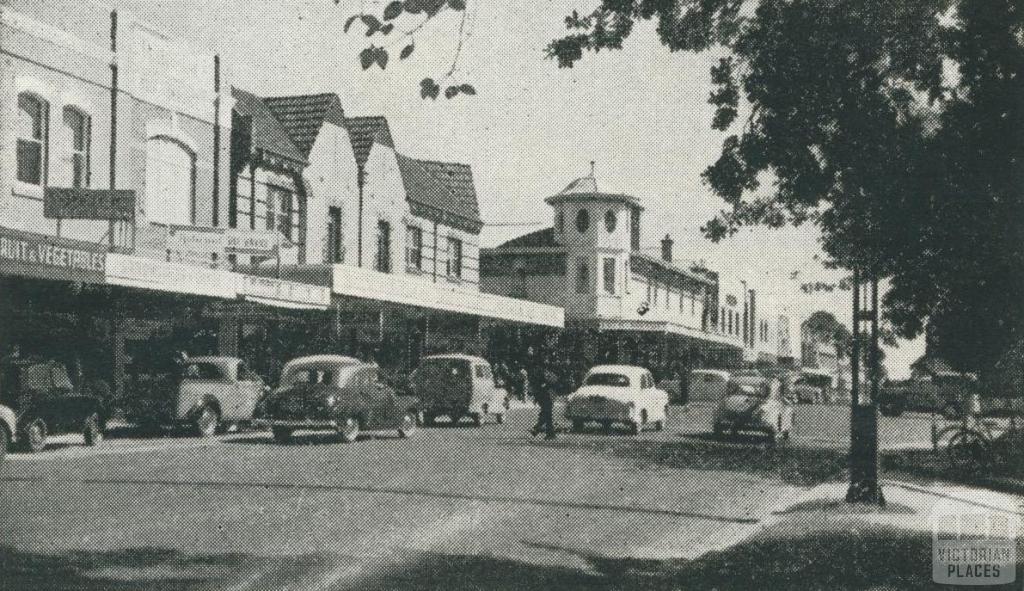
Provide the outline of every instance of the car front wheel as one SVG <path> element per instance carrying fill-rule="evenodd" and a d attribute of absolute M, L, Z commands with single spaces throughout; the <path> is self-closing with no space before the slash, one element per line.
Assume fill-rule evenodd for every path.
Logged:
<path fill-rule="evenodd" d="M 85 420 L 83 427 L 83 433 L 84 441 L 86 446 L 95 446 L 102 442 L 104 435 L 102 425 L 98 414 L 93 414 Z"/>
<path fill-rule="evenodd" d="M 197 417 L 195 423 L 195 428 L 196 434 L 200 437 L 211 437 L 216 434 L 220 418 L 216 410 L 209 406 L 204 406 Z"/>
<path fill-rule="evenodd" d="M 42 452 L 46 448 L 47 432 L 47 427 L 45 423 L 42 419 L 35 419 L 26 426 L 23 431 L 22 447 L 24 451 L 32 453 Z"/>
<path fill-rule="evenodd" d="M 339 425 L 338 429 L 338 433 L 343 443 L 351 443 L 357 440 L 360 430 L 359 421 L 353 417 L 347 417 L 342 424 Z"/>
<path fill-rule="evenodd" d="M 293 433 L 292 429 L 287 428 L 283 427 L 272 427 L 272 432 L 274 441 L 279 444 L 285 444 L 289 442 Z"/>

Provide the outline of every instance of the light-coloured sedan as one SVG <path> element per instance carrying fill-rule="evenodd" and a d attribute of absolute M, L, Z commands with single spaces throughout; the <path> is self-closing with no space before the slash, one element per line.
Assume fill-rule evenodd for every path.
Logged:
<path fill-rule="evenodd" d="M 713 430 L 715 437 L 722 437 L 726 432 L 734 434 L 740 431 L 753 431 L 764 433 L 772 441 L 779 439 L 789 439 L 793 424 L 793 410 L 790 401 L 783 395 L 780 381 L 776 378 L 763 377 L 753 372 L 734 374 L 727 386 L 725 394 L 719 403 L 714 416 Z"/>
<path fill-rule="evenodd" d="M 641 367 L 621 365 L 604 365 L 594 367 L 586 374 L 581 387 L 567 398 L 566 416 L 572 423 L 574 431 L 581 431 L 587 423 L 596 422 L 607 428 L 616 423 L 625 424 L 636 435 L 649 426 L 659 431 L 664 428 L 667 415 L 668 397 L 666 392 L 656 387 L 654 379 L 649 371 Z"/>

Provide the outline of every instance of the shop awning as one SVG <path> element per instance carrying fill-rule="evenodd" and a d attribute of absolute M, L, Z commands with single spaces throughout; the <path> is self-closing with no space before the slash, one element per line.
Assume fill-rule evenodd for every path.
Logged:
<path fill-rule="evenodd" d="M 256 303 L 273 307 L 297 310 L 313 310 L 320 311 L 327 310 L 329 306 L 325 306 L 286 301 L 269 298 L 265 298 L 257 296 L 242 296 L 245 301 Z"/>
<path fill-rule="evenodd" d="M 111 253 L 106 257 L 105 280 L 106 284 L 155 290 L 173 293 L 187 294 L 227 299 L 233 299 L 237 297 L 236 274 L 223 270 L 170 262 L 130 255 Z"/>
<path fill-rule="evenodd" d="M 241 299 L 270 306 L 300 310 L 326 310 L 331 304 L 331 289 L 324 286 L 253 275 L 238 274 L 237 291 Z"/>

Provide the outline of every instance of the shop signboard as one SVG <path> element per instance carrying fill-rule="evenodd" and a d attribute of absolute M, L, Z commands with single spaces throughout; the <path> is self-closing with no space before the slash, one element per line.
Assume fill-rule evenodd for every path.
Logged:
<path fill-rule="evenodd" d="M 238 288 L 239 295 L 249 300 L 286 307 L 327 309 L 331 303 L 331 291 L 328 287 L 279 279 L 249 275 L 239 275 Z"/>
<path fill-rule="evenodd" d="M 224 235 L 224 252 L 235 254 L 250 254 L 271 257 L 275 255 L 279 245 L 280 233 L 269 231 L 255 231 L 235 229 L 227 229 Z"/>
<path fill-rule="evenodd" d="M 120 254 L 109 254 L 105 273 L 107 284 L 156 290 L 167 292 L 231 299 L 237 297 L 235 274 L 227 271 Z"/>
<path fill-rule="evenodd" d="M 166 247 L 168 251 L 186 254 L 194 254 L 207 255 L 215 253 L 220 254 L 224 252 L 223 229 L 179 226 L 167 226 Z"/>
<path fill-rule="evenodd" d="M 45 279 L 97 283 L 104 282 L 107 254 L 102 246 L 91 243 L 31 233 L 0 227 L 0 274 L 18 275 Z"/>
<path fill-rule="evenodd" d="M 118 190 L 47 187 L 44 192 L 44 217 L 51 219 L 112 220 L 131 220 L 137 196 L 133 190 Z"/>

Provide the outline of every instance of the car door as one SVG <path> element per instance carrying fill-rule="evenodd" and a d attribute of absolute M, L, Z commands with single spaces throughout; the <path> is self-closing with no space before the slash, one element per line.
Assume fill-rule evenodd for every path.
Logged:
<path fill-rule="evenodd" d="M 244 361 L 240 361 L 237 366 L 233 412 L 232 418 L 239 420 L 247 420 L 251 419 L 256 404 L 263 393 L 264 387 L 262 379 L 250 369 Z"/>

